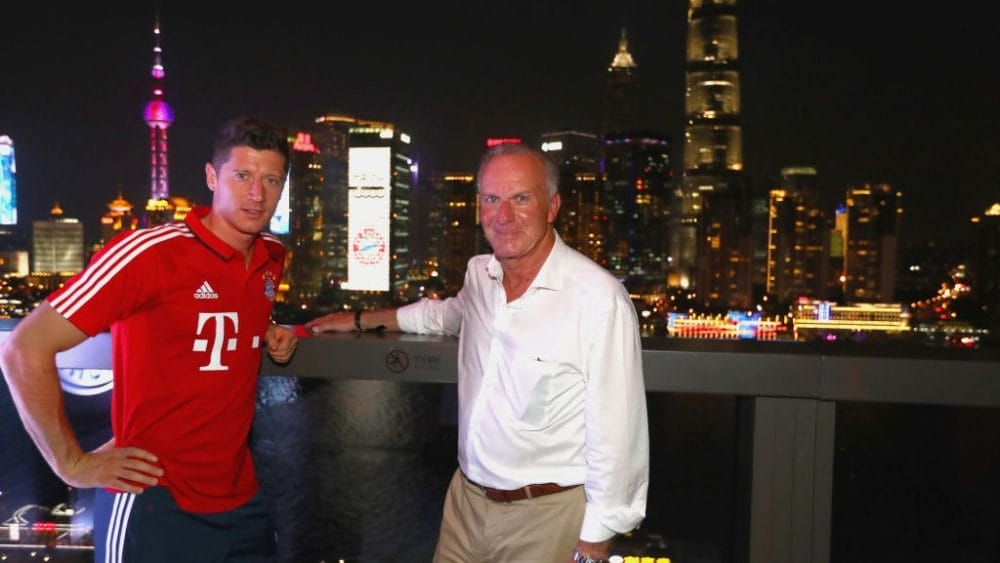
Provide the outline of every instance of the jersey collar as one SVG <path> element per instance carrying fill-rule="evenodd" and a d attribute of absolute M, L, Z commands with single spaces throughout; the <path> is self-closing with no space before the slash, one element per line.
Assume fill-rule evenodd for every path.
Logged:
<path fill-rule="evenodd" d="M 186 224 L 196 236 L 207 246 L 226 261 L 227 261 L 243 254 L 232 247 L 213 233 L 202 223 L 202 219 L 208 215 L 211 211 L 210 206 L 195 206 L 190 210 L 185 219 Z M 254 247 L 257 244 L 259 237 L 254 242 Z"/>

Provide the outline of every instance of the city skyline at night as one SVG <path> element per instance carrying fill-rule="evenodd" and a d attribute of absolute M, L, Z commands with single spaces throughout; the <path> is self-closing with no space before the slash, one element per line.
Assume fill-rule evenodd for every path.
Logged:
<path fill-rule="evenodd" d="M 603 73 L 615 52 L 623 26 L 642 76 L 635 114 L 647 127 L 673 137 L 675 167 L 679 165 L 684 111 L 684 54 L 686 1 L 566 4 L 549 2 L 493 6 L 438 5 L 410 18 L 389 19 L 364 6 L 337 6 L 266 13 L 229 13 L 216 5 L 206 12 L 169 4 L 161 8 L 162 40 L 176 122 L 171 127 L 171 192 L 207 203 L 202 171 L 213 132 L 221 121 L 237 113 L 256 114 L 297 130 L 310 127 L 316 117 L 332 111 L 393 122 L 412 134 L 416 158 L 424 171 L 472 170 L 487 136 L 515 136 L 537 144 L 545 132 L 566 129 L 600 132 Z M 905 27 L 891 8 L 853 5 L 810 7 L 789 3 L 738 5 L 745 170 L 758 195 L 766 193 L 785 166 L 815 166 L 824 206 L 831 211 L 851 186 L 885 182 L 905 192 L 907 205 L 902 228 L 911 235 L 958 237 L 963 224 L 1000 198 L 992 156 L 1000 147 L 988 129 L 999 108 L 995 75 L 982 73 L 974 61 L 996 34 L 996 23 L 969 20 L 945 29 L 932 14 L 915 13 Z M 54 201 L 91 228 L 118 192 L 140 206 L 149 190 L 148 130 L 139 116 L 148 99 L 150 32 L 155 17 L 153 5 L 125 3 L 99 15 L 77 5 L 49 18 L 31 8 L 2 36 L 24 53 L 7 61 L 0 101 L 0 134 L 9 135 L 18 149 L 18 204 L 25 220 L 43 218 Z"/>

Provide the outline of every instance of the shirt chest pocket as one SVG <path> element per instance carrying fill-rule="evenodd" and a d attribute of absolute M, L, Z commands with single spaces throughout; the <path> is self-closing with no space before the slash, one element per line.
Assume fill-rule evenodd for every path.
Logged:
<path fill-rule="evenodd" d="M 581 400 L 583 387 L 581 375 L 571 364 L 539 355 L 526 355 L 515 360 L 504 384 L 505 397 L 514 417 L 525 430 L 541 430 L 564 418 L 576 403 Z"/>

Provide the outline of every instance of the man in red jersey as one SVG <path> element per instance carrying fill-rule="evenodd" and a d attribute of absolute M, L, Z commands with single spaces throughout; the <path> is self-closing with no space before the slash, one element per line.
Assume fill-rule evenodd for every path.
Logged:
<path fill-rule="evenodd" d="M 22 321 L 0 346 L 0 364 L 25 427 L 52 469 L 67 485 L 95 490 L 94 541 L 97 562 L 270 561 L 275 557 L 274 530 L 259 490 L 248 443 L 263 349 L 278 363 L 289 362 L 298 341 L 291 330 L 269 321 L 283 266 L 285 246 L 265 231 L 282 191 L 290 162 L 286 132 L 254 118 L 238 118 L 224 124 L 216 138 L 211 162 L 205 165 L 206 182 L 213 195 L 211 207 L 194 207 L 185 222 L 122 233 L 95 255 L 89 266 Z M 111 412 L 113 439 L 90 453 L 82 450 L 66 418 L 55 361 L 56 354 L 110 328 L 112 339 L 114 382 Z"/>

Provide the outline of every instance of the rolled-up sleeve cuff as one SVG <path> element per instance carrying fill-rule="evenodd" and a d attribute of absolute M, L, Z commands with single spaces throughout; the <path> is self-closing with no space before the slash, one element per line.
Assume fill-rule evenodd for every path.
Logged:
<path fill-rule="evenodd" d="M 396 314 L 396 319 L 401 331 L 411 333 L 420 333 L 422 326 L 420 322 L 420 315 L 423 305 L 422 300 L 403 306 L 397 309 Z"/>
<path fill-rule="evenodd" d="M 597 511 L 589 505 L 585 508 L 585 512 L 580 533 L 580 539 L 589 542 L 597 543 L 605 541 L 614 537 L 617 532 L 601 524 L 597 515 Z"/>

